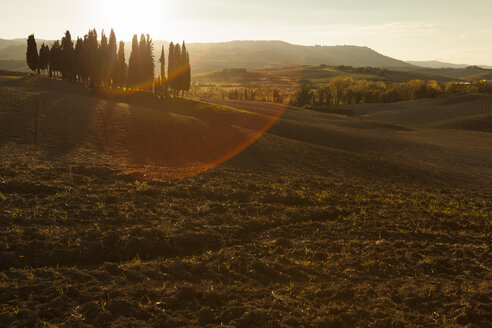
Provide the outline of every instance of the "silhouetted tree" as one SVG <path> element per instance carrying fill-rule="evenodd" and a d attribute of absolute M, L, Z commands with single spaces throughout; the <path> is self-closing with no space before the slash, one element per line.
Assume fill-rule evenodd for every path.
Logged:
<path fill-rule="evenodd" d="M 302 80 L 298 89 L 291 100 L 291 104 L 298 106 L 303 106 L 311 104 L 313 97 L 313 92 L 311 91 L 312 87 L 312 83 L 310 81 L 306 80 Z"/>
<path fill-rule="evenodd" d="M 115 33 L 113 29 L 111 29 L 108 46 L 107 52 L 108 70 L 106 79 L 107 79 L 109 84 L 111 83 L 111 79 L 114 84 L 115 66 L 115 65 L 117 58 L 117 42 Z"/>
<path fill-rule="evenodd" d="M 164 46 L 162 46 L 161 50 L 161 54 L 159 59 L 160 67 L 160 74 L 161 80 L 165 80 L 166 75 L 165 72 L 165 63 L 166 63 L 164 50 Z"/>
<path fill-rule="evenodd" d="M 124 47 L 125 45 L 123 41 L 120 41 L 119 46 L 119 48 L 115 65 L 113 80 L 113 84 L 117 87 L 125 87 L 126 85 L 126 79 L 127 65 L 125 60 L 125 56 Z"/>
<path fill-rule="evenodd" d="M 73 59 L 73 72 L 77 81 L 83 81 L 85 80 L 84 71 L 83 66 L 84 68 L 83 59 L 83 41 L 81 38 L 77 38 L 77 39 L 74 50 Z"/>
<path fill-rule="evenodd" d="M 83 49 L 85 65 L 86 66 L 88 78 L 89 78 L 91 87 L 96 86 L 99 82 L 99 49 L 98 44 L 97 33 L 95 29 L 89 31 L 87 37 L 84 41 L 84 45 Z"/>
<path fill-rule="evenodd" d="M 181 64 L 183 72 L 182 71 L 182 76 L 180 88 L 182 92 L 186 91 L 187 92 L 189 91 L 191 82 L 191 68 L 189 59 L 189 55 L 186 48 L 184 40 L 181 49 Z"/>
<path fill-rule="evenodd" d="M 182 79 L 184 69 L 182 63 L 182 55 L 180 43 L 176 44 L 171 43 L 170 45 L 168 59 L 168 77 L 169 85 L 173 92 L 173 96 L 178 96 L 180 91 L 182 90 L 183 82 L 182 83 L 183 77 Z"/>
<path fill-rule="evenodd" d="M 46 74 L 46 70 L 48 69 L 49 63 L 49 57 L 50 51 L 48 46 L 43 43 L 41 46 L 39 53 L 38 62 L 38 67 L 39 69 L 44 71 L 44 74 Z"/>
<path fill-rule="evenodd" d="M 191 69 L 189 61 L 189 55 L 184 40 L 182 45 L 170 43 L 167 78 L 166 77 L 166 60 L 163 46 L 161 50 L 160 63 L 160 76 L 155 79 L 154 74 L 155 67 L 153 41 L 148 34 L 142 34 L 139 41 L 136 34 L 132 40 L 132 50 L 128 66 L 125 61 L 124 42 L 120 42 L 118 47 L 115 33 L 112 28 L 108 41 L 103 29 L 100 42 L 96 30 L 92 29 L 82 38 L 77 38 L 76 42 L 72 42 L 72 36 L 68 30 L 60 41 L 55 41 L 50 48 L 43 43 L 38 55 L 34 34 L 29 36 L 27 42 L 26 60 L 30 68 L 34 71 L 49 69 L 49 77 L 60 76 L 64 79 L 81 83 L 86 83 L 93 87 L 101 85 L 108 88 L 117 87 L 128 87 L 136 89 L 151 89 L 155 86 L 161 95 L 168 96 L 168 85 L 171 80 L 173 96 L 178 96 L 180 91 L 183 95 L 190 90 L 191 80 Z M 245 89 L 245 99 L 251 99 L 249 92 Z"/>
<path fill-rule="evenodd" d="M 166 65 L 165 67 L 166 62 L 165 57 L 164 46 L 162 46 L 161 50 L 161 54 L 159 59 L 160 67 L 159 88 L 159 92 L 162 96 L 167 98 L 168 96 L 167 84 L 166 73 Z"/>
<path fill-rule="evenodd" d="M 139 65 L 140 77 L 139 84 L 142 89 L 151 89 L 153 85 L 154 79 L 154 63 L 153 46 L 153 42 L 149 35 L 142 34 L 141 37 L 139 47 Z"/>
<path fill-rule="evenodd" d="M 74 80 L 73 66 L 73 62 L 74 50 L 70 32 L 67 30 L 64 37 L 62 38 L 61 49 L 61 64 L 62 78 L 65 80 Z"/>
<path fill-rule="evenodd" d="M 37 45 L 35 39 L 34 34 L 30 35 L 27 40 L 27 46 L 26 59 L 28 66 L 32 71 L 36 72 L 37 69 L 38 71 L 38 54 Z"/>
<path fill-rule="evenodd" d="M 138 38 L 136 34 L 133 36 L 132 43 L 132 51 L 130 55 L 128 67 L 128 86 L 131 88 L 136 88 L 138 85 L 140 80 L 139 61 L 139 49 Z"/>
<path fill-rule="evenodd" d="M 108 40 L 103 30 L 101 34 L 101 38 L 98 55 L 98 80 L 102 82 L 103 82 L 106 87 L 108 86 L 109 70 L 108 44 Z"/>
<path fill-rule="evenodd" d="M 172 91 L 174 95 L 175 89 L 176 83 L 176 62 L 175 47 L 173 42 L 172 41 L 169 45 L 168 60 L 168 72 L 167 81 L 168 86 Z"/>

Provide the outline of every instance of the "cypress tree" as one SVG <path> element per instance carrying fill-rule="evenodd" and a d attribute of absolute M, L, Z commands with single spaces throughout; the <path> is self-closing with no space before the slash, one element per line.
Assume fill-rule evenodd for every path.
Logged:
<path fill-rule="evenodd" d="M 181 54 L 182 59 L 183 75 L 182 73 L 181 88 L 182 92 L 186 91 L 187 92 L 188 92 L 190 88 L 191 78 L 191 68 L 189 60 L 189 55 L 185 45 L 185 44 L 184 40 L 181 48 L 182 56 Z"/>
<path fill-rule="evenodd" d="M 82 58 L 83 54 L 83 41 L 81 38 L 77 38 L 77 39 L 74 51 L 73 66 L 73 72 L 77 81 L 83 80 L 84 79 L 83 60 Z"/>
<path fill-rule="evenodd" d="M 26 59 L 28 66 L 32 71 L 36 72 L 37 69 L 38 71 L 38 54 L 37 45 L 35 39 L 34 34 L 30 35 L 27 40 L 27 46 Z"/>
<path fill-rule="evenodd" d="M 119 48 L 115 65 L 115 71 L 113 83 L 118 87 L 125 87 L 126 85 L 126 77 L 127 65 L 125 60 L 125 56 L 124 47 L 125 45 L 123 41 L 120 41 L 119 46 Z"/>
<path fill-rule="evenodd" d="M 161 54 L 159 59 L 160 67 L 160 75 L 161 81 L 164 81 L 166 77 L 165 76 L 165 59 L 164 46 L 162 46 L 161 50 Z"/>
<path fill-rule="evenodd" d="M 38 64 L 38 68 L 41 70 L 45 71 L 44 73 L 45 75 L 49 64 L 49 55 L 50 51 L 48 46 L 43 43 L 40 49 L 39 53 Z"/>
<path fill-rule="evenodd" d="M 112 29 L 111 29 L 108 46 L 108 50 L 107 54 L 108 58 L 108 83 L 112 83 L 111 82 L 112 79 L 114 84 L 115 66 L 115 65 L 117 58 L 117 42 L 114 30 Z"/>
<path fill-rule="evenodd" d="M 170 46 L 169 55 L 168 63 L 169 62 L 168 74 L 168 78 L 170 86 L 173 92 L 174 96 L 178 95 L 181 88 L 182 65 L 181 64 L 181 48 L 179 44 L 180 43 L 173 45 L 171 42 Z"/>
<path fill-rule="evenodd" d="M 118 47 L 115 33 L 112 28 L 108 41 L 103 29 L 100 43 L 95 29 L 91 29 L 83 38 L 77 38 L 76 42 L 72 41 L 71 35 L 68 30 L 60 41 L 54 42 L 50 49 L 47 45 L 43 44 L 38 52 L 34 35 L 30 35 L 27 40 L 26 60 L 30 69 L 38 73 L 49 70 L 49 76 L 60 76 L 65 80 L 87 83 L 92 87 L 97 86 L 102 82 L 105 87 L 126 87 L 145 89 L 150 89 L 154 86 L 159 88 L 159 93 L 168 97 L 168 86 L 172 91 L 173 96 L 178 96 L 180 91 L 183 97 L 185 91 L 190 91 L 190 76 L 191 72 L 188 52 L 184 40 L 182 45 L 170 42 L 167 64 L 167 77 L 166 73 L 166 62 L 164 46 L 162 46 L 159 60 L 160 66 L 160 76 L 155 78 L 154 46 L 153 41 L 148 34 L 142 34 L 139 41 L 137 34 L 132 37 L 132 50 L 128 66 L 125 61 L 124 42 L 120 42 Z"/>
<path fill-rule="evenodd" d="M 88 83 L 90 78 L 90 64 L 89 43 L 89 36 L 86 34 L 84 37 L 80 61 L 81 65 L 80 69 L 84 82 L 84 83 Z"/>
<path fill-rule="evenodd" d="M 174 91 L 175 70 L 175 57 L 174 52 L 175 54 L 174 48 L 175 48 L 173 43 L 172 41 L 169 45 L 168 62 L 168 74 L 167 79 L 168 83 L 167 84 L 172 91 Z"/>
<path fill-rule="evenodd" d="M 154 80 L 154 63 L 153 46 L 153 42 L 149 35 L 142 34 L 141 37 L 139 47 L 139 59 L 140 79 L 139 84 L 145 88 L 151 88 Z"/>
<path fill-rule="evenodd" d="M 73 80 L 73 60 L 74 50 L 70 32 L 67 30 L 64 37 L 62 38 L 61 51 L 61 64 L 62 78 L 65 80 Z"/>
<path fill-rule="evenodd" d="M 105 84 L 106 87 L 108 84 L 109 61 L 108 60 L 108 40 L 103 30 L 101 34 L 101 38 L 99 50 L 98 63 L 98 74 L 99 80 Z"/>
<path fill-rule="evenodd" d="M 161 55 L 159 59 L 160 65 L 160 69 L 159 90 L 161 94 L 161 95 L 167 98 L 168 94 L 165 67 L 166 62 L 165 57 L 164 46 L 162 46 L 161 53 Z"/>
<path fill-rule="evenodd" d="M 181 91 L 182 79 L 182 64 L 181 47 L 179 43 L 177 43 L 174 48 L 175 68 L 174 89 L 177 97 L 178 95 L 179 97 L 179 92 Z"/>
<path fill-rule="evenodd" d="M 139 72 L 139 78 L 137 83 L 139 87 L 140 90 L 143 85 L 144 85 L 144 81 L 146 73 L 145 70 L 145 60 L 146 54 L 145 48 L 146 42 L 145 35 L 141 33 L 139 44 L 139 55 L 137 64 Z"/>
<path fill-rule="evenodd" d="M 138 38 L 136 34 L 133 36 L 132 43 L 132 51 L 130 55 L 128 67 L 128 86 L 132 88 L 136 88 L 140 79 L 139 68 L 139 49 Z"/>
<path fill-rule="evenodd" d="M 50 69 L 50 76 L 55 75 L 56 77 L 61 70 L 61 46 L 58 40 L 54 42 L 50 51 L 49 63 Z"/>
<path fill-rule="evenodd" d="M 99 67 L 99 49 L 98 44 L 97 33 L 95 29 L 89 31 L 87 38 L 84 43 L 84 49 L 86 53 L 85 57 L 88 73 L 88 78 L 89 76 L 91 86 L 94 87 L 99 81 L 98 77 Z"/>

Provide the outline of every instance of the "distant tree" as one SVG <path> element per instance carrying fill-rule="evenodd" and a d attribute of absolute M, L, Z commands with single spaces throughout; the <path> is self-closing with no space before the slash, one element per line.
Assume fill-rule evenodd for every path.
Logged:
<path fill-rule="evenodd" d="M 330 89 L 326 86 L 322 86 L 316 91 L 315 96 L 316 100 L 315 101 L 316 105 L 329 105 L 331 101 L 331 94 Z"/>
<path fill-rule="evenodd" d="M 427 97 L 427 86 L 425 82 L 421 80 L 412 80 L 406 83 L 408 84 L 408 85 L 411 90 L 411 98 L 409 99 L 413 100 L 425 98 Z"/>
<path fill-rule="evenodd" d="M 303 106 L 311 104 L 314 95 L 312 91 L 311 91 L 313 86 L 311 82 L 307 80 L 301 80 L 298 89 L 291 99 L 291 104 L 298 106 Z"/>
<path fill-rule="evenodd" d="M 127 65 L 125 59 L 125 52 L 124 47 L 125 45 L 123 41 L 120 41 L 119 46 L 119 48 L 115 65 L 113 80 L 113 85 L 114 85 L 121 88 L 126 86 L 126 79 Z"/>
<path fill-rule="evenodd" d="M 132 51 L 130 55 L 128 67 L 128 86 L 131 88 L 137 88 L 138 85 L 140 80 L 139 59 L 139 47 L 138 38 L 136 34 L 133 36 L 132 43 Z"/>
<path fill-rule="evenodd" d="M 274 103 L 281 103 L 283 102 L 283 98 L 280 94 L 279 90 L 275 89 L 274 88 L 272 95 L 272 99 Z M 254 100 L 254 99 L 255 98 L 251 99 Z"/>
<path fill-rule="evenodd" d="M 30 35 L 27 40 L 27 46 L 26 59 L 28 66 L 32 71 L 36 72 L 37 69 L 38 71 L 38 54 L 37 45 L 35 39 L 34 34 Z"/>
<path fill-rule="evenodd" d="M 62 38 L 61 49 L 61 64 L 62 78 L 66 80 L 74 80 L 73 64 L 74 50 L 70 32 L 67 30 L 64 37 Z"/>
<path fill-rule="evenodd" d="M 38 62 L 38 67 L 39 69 L 44 71 L 44 73 L 45 75 L 49 65 L 49 57 L 50 51 L 48 46 L 43 43 L 41 46 L 39 53 Z"/>
<path fill-rule="evenodd" d="M 445 85 L 445 92 L 447 96 L 454 96 L 470 94 L 476 93 L 480 90 L 475 86 L 470 84 L 466 84 L 462 82 L 453 81 L 451 82 L 447 82 Z"/>
<path fill-rule="evenodd" d="M 333 101 L 334 105 L 337 105 L 341 104 L 348 90 L 348 88 L 354 81 L 351 77 L 345 78 L 340 78 L 335 78 L 331 80 L 328 84 Z"/>
<path fill-rule="evenodd" d="M 428 80 L 426 88 L 427 88 L 427 92 L 426 93 L 428 97 L 433 98 L 439 97 L 441 96 L 443 92 L 442 88 L 438 82 L 434 80 Z"/>

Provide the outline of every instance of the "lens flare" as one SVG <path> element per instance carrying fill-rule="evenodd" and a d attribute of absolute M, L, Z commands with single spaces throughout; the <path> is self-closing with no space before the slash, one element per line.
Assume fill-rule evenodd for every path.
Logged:
<path fill-rule="evenodd" d="M 141 93 L 125 94 L 120 93 L 112 97 L 125 100 L 121 102 L 98 100 L 94 100 L 91 112 L 91 123 L 107 155 L 110 155 L 115 165 L 126 173 L 143 179 L 154 180 L 169 180 L 194 175 L 216 166 L 243 151 L 265 133 L 283 113 L 285 106 L 270 104 L 258 104 L 267 106 L 268 110 L 245 110 L 214 104 L 183 99 L 167 100 L 158 99 L 152 94 Z"/>

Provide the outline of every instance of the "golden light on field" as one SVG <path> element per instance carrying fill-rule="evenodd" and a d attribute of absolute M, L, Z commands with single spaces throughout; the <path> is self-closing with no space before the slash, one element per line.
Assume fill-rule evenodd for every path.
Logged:
<path fill-rule="evenodd" d="M 187 101 L 177 101 L 178 106 L 163 106 L 154 101 L 160 109 L 146 108 L 120 103 L 111 106 L 105 101 L 94 99 L 91 109 L 90 118 L 93 129 L 97 134 L 106 154 L 111 156 L 113 164 L 126 173 L 143 180 L 158 180 L 162 181 L 176 179 L 194 175 L 210 169 L 239 154 L 266 133 L 284 112 L 286 106 L 279 104 L 234 105 L 245 108 L 241 109 L 202 103 L 194 103 Z M 143 99 L 146 95 L 140 95 Z"/>

